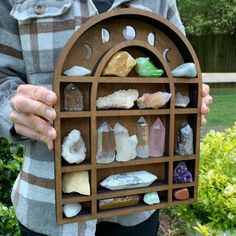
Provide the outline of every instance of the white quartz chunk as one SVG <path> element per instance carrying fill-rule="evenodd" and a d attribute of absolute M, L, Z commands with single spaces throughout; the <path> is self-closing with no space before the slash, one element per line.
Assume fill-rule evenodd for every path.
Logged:
<path fill-rule="evenodd" d="M 136 171 L 134 172 L 130 172 L 113 175 L 112 175 L 108 177 L 100 183 L 101 186 L 108 189 L 113 190 L 127 189 L 134 188 L 142 187 L 146 187 L 152 184 L 157 178 L 157 176 L 153 175 L 153 174 L 146 171 Z"/>
<path fill-rule="evenodd" d="M 147 193 L 144 195 L 144 199 L 143 199 L 146 204 L 151 205 L 160 203 L 160 199 L 158 193 L 156 192 L 149 192 L 151 193 Z"/>
<path fill-rule="evenodd" d="M 138 140 L 136 135 L 134 135 L 130 137 L 129 136 L 128 130 L 123 126 L 118 123 L 117 123 L 114 128 L 115 139 L 117 155 L 116 156 L 116 161 L 120 161 L 125 162 L 136 158 L 136 147 L 138 143 Z"/>
<path fill-rule="evenodd" d="M 113 93 L 107 96 L 101 97 L 98 98 L 96 103 L 98 109 L 121 108 L 124 109 L 128 109 L 134 106 L 134 101 L 136 101 L 139 95 L 138 92 L 138 90 L 134 89 L 129 89 L 127 90 L 120 90 Z"/>
<path fill-rule="evenodd" d="M 184 96 L 179 92 L 177 92 L 175 95 L 175 106 L 178 107 L 187 107 L 188 103 L 189 105 L 190 99 L 188 96 Z"/>
<path fill-rule="evenodd" d="M 172 69 L 172 73 L 173 77 L 196 77 L 197 73 L 195 64 L 193 63 L 185 63 L 177 67 L 173 70 Z"/>
<path fill-rule="evenodd" d="M 64 193 L 69 193 L 76 192 L 85 195 L 90 195 L 90 190 L 89 175 L 88 171 L 82 171 L 80 172 L 64 173 L 62 180 L 62 189 Z"/>
<path fill-rule="evenodd" d="M 63 207 L 63 211 L 66 217 L 68 217 L 68 218 L 76 216 L 81 210 L 82 208 L 80 203 L 72 203 L 70 204 L 65 204 Z"/>
<path fill-rule="evenodd" d="M 86 149 L 84 141 L 79 130 L 75 129 L 73 129 L 64 139 L 62 146 L 62 155 L 65 160 L 69 163 L 71 164 L 74 163 L 80 163 L 85 159 L 86 155 Z"/>
<path fill-rule="evenodd" d="M 65 71 L 64 72 L 65 75 L 70 76 L 84 76 L 92 74 L 90 73 L 92 72 L 88 69 L 84 67 L 78 66 L 74 66 L 69 69 Z"/>

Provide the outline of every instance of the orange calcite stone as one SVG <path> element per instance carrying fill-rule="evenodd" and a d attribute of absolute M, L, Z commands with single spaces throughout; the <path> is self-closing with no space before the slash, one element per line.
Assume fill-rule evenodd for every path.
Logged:
<path fill-rule="evenodd" d="M 99 210 L 103 210 L 107 209 L 123 207 L 137 205 L 140 199 L 139 195 L 131 195 L 133 196 L 117 197 L 118 198 L 103 199 L 99 201 Z"/>
<path fill-rule="evenodd" d="M 189 199 L 189 190 L 186 188 L 182 188 L 184 189 L 175 190 L 174 193 L 174 197 L 178 200 L 185 200 Z"/>
<path fill-rule="evenodd" d="M 116 53 L 115 53 L 106 65 L 102 73 L 102 75 L 114 75 L 122 77 L 126 77 L 132 69 L 136 64 L 136 60 L 128 53 L 124 51 L 120 51 Z"/>

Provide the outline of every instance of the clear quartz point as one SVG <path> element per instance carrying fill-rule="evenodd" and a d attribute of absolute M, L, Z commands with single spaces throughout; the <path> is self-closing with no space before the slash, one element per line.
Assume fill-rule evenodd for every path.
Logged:
<path fill-rule="evenodd" d="M 97 158 L 97 163 L 110 163 L 114 161 L 115 159 L 115 143 L 114 132 L 107 122 L 105 122 L 98 128 L 97 133 L 97 153 L 96 160 Z"/>
<path fill-rule="evenodd" d="M 142 158 L 146 158 L 149 157 L 149 126 L 144 117 L 141 117 L 137 122 L 137 132 L 138 144 L 136 148 L 137 156 Z"/>
<path fill-rule="evenodd" d="M 81 91 L 77 86 L 72 83 L 69 83 L 64 90 L 64 110 L 67 111 L 82 111 L 84 108 L 83 99 L 83 95 Z"/>
<path fill-rule="evenodd" d="M 163 156 L 165 144 L 165 128 L 162 123 L 160 119 L 158 118 L 153 124 L 151 127 L 150 132 L 149 152 L 149 155 L 152 157 L 159 157 Z"/>

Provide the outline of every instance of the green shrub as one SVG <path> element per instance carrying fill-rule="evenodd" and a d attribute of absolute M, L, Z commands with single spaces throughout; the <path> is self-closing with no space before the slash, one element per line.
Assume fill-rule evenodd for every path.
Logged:
<path fill-rule="evenodd" d="M 11 195 L 11 190 L 15 180 L 19 172 L 21 167 L 22 161 L 23 150 L 21 145 L 15 145 L 11 143 L 5 139 L 0 137 L 0 202 L 0 235 L 15 235 L 13 236 L 19 235 L 18 225 L 13 208 L 12 207 L 10 195 Z"/>
<path fill-rule="evenodd" d="M 201 143 L 200 164 L 199 187 L 199 198 L 196 204 L 180 206 L 173 210 L 178 213 L 176 215 L 183 217 L 190 227 L 193 225 L 193 222 L 199 221 L 199 224 L 193 228 L 203 235 L 219 235 L 218 232 L 223 231 L 232 230 L 236 228 L 236 123 L 232 128 L 220 133 L 218 132 L 210 131 L 203 139 Z"/>

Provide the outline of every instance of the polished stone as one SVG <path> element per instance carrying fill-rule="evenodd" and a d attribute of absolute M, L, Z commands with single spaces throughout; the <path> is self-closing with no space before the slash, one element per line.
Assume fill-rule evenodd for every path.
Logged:
<path fill-rule="evenodd" d="M 64 110 L 67 111 L 81 111 L 84 109 L 83 96 L 82 92 L 77 86 L 72 83 L 69 83 L 64 90 Z"/>
<path fill-rule="evenodd" d="M 182 124 L 179 130 L 177 138 L 176 150 L 175 151 L 177 155 L 191 155 L 194 153 L 193 142 L 193 131 L 189 124 L 187 123 L 183 123 L 185 124 Z"/>
<path fill-rule="evenodd" d="M 64 72 L 65 75 L 70 76 L 86 76 L 91 74 L 91 71 L 88 69 L 84 67 L 78 66 L 74 66 Z"/>
<path fill-rule="evenodd" d="M 100 109 L 118 108 L 123 109 L 129 109 L 134 106 L 134 103 L 137 99 L 139 95 L 138 92 L 138 90 L 134 89 L 129 89 L 127 90 L 120 90 L 113 93 L 109 95 L 103 97 L 99 97 L 96 102 L 97 108 Z"/>
<path fill-rule="evenodd" d="M 187 188 L 182 188 L 184 189 L 179 189 L 174 191 L 174 196 L 176 200 L 185 200 L 189 199 L 189 192 Z"/>
<path fill-rule="evenodd" d="M 108 62 L 105 67 L 102 73 L 102 75 L 114 75 L 122 77 L 126 77 L 130 72 L 135 65 L 136 65 L 136 61 L 128 52 L 124 51 L 120 51 L 116 53 L 112 56 L 112 57 Z"/>
<path fill-rule="evenodd" d="M 146 158 L 149 157 L 149 126 L 147 122 L 144 117 L 141 117 L 137 122 L 137 132 L 138 144 L 136 148 L 137 156 L 142 158 Z"/>
<path fill-rule="evenodd" d="M 163 156 L 164 152 L 165 144 L 165 128 L 160 119 L 159 117 L 153 124 L 150 129 L 150 133 L 149 150 L 149 155 L 152 157 L 159 157 Z"/>
<path fill-rule="evenodd" d="M 97 163 L 110 163 L 114 161 L 115 159 L 115 141 L 114 132 L 107 122 L 105 122 L 98 128 L 97 133 L 97 153 L 96 160 L 97 158 Z"/>
<path fill-rule="evenodd" d="M 143 199 L 146 204 L 151 205 L 160 203 L 160 199 L 158 193 L 156 192 L 152 192 L 148 193 L 145 193 L 145 194 Z"/>
<path fill-rule="evenodd" d="M 71 164 L 74 163 L 80 163 L 85 159 L 86 155 L 86 149 L 85 144 L 80 131 L 76 129 L 74 129 L 64 138 L 62 146 L 62 156 L 67 162 Z"/>
<path fill-rule="evenodd" d="M 149 58 L 145 57 L 140 57 L 136 59 L 137 63 L 135 69 L 139 76 L 144 77 L 161 77 L 161 75 L 165 72 L 161 69 L 156 68 L 150 60 Z"/>
<path fill-rule="evenodd" d="M 133 188 L 146 187 L 152 184 L 157 178 L 157 176 L 153 175 L 153 174 L 146 171 L 133 171 L 135 172 L 130 172 L 112 175 L 103 180 L 100 184 L 103 187 L 112 190 L 130 189 Z"/>
<path fill-rule="evenodd" d="M 117 154 L 116 155 L 116 161 L 126 162 L 128 161 L 136 158 L 136 147 L 138 143 L 137 135 L 129 136 L 128 130 L 123 126 L 118 123 L 115 124 L 114 131 L 115 136 L 116 150 Z"/>
<path fill-rule="evenodd" d="M 90 189 L 89 176 L 89 172 L 87 171 L 83 171 L 79 172 L 65 173 L 62 178 L 62 189 L 64 193 L 70 193 L 75 192 L 79 193 L 83 195 L 90 195 Z"/>
<path fill-rule="evenodd" d="M 177 67 L 173 70 L 172 69 L 172 73 L 173 77 L 181 77 L 185 78 L 183 77 L 191 78 L 191 77 L 193 78 L 197 76 L 197 74 L 196 67 L 194 63 L 185 63 Z"/>
<path fill-rule="evenodd" d="M 189 170 L 188 170 L 186 165 L 185 162 L 181 162 L 175 167 L 174 171 L 173 180 L 174 183 L 183 183 L 192 182 L 193 180 L 192 175 Z"/>
<path fill-rule="evenodd" d="M 151 94 L 147 93 L 143 94 L 143 96 L 137 99 L 137 104 L 138 108 L 142 108 L 140 109 L 146 108 L 150 108 L 157 109 L 163 106 L 170 100 L 171 94 L 166 92 L 158 92 Z"/>
<path fill-rule="evenodd" d="M 69 204 L 65 204 L 63 207 L 63 211 L 66 217 L 70 218 L 75 216 L 81 211 L 82 207 L 80 203 L 73 203 Z"/>
<path fill-rule="evenodd" d="M 190 100 L 189 96 L 185 96 L 183 95 L 179 92 L 178 91 L 175 95 L 175 106 L 178 107 L 187 107 L 190 102 Z"/>

